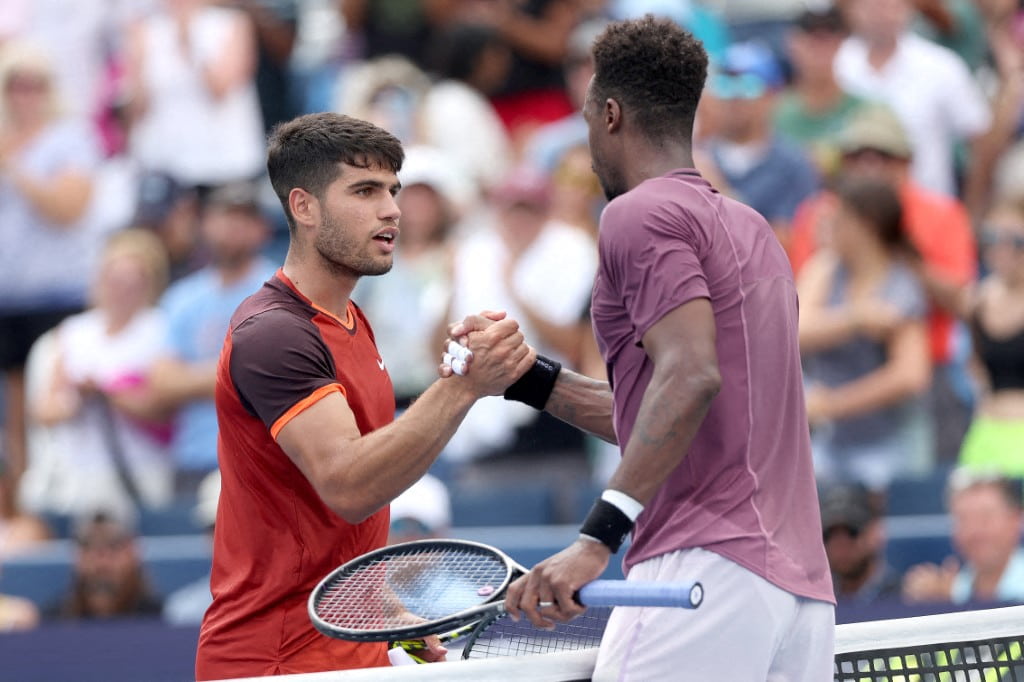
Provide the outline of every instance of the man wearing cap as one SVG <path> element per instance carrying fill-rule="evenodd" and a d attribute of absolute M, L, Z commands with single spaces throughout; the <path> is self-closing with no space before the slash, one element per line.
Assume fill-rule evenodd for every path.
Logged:
<path fill-rule="evenodd" d="M 837 137 L 850 120 L 867 105 L 867 101 L 843 89 L 836 81 L 833 70 L 834 57 L 848 32 L 839 10 L 833 6 L 825 9 L 807 8 L 797 19 L 787 36 L 786 44 L 788 57 L 792 68 L 792 84 L 779 96 L 775 114 L 775 129 L 784 137 L 802 145 L 823 175 L 828 176 L 835 171 L 838 160 Z"/>
<path fill-rule="evenodd" d="M 915 182 L 934 192 L 954 196 L 956 192 L 954 168 L 954 146 L 961 141 L 974 141 L 989 130 L 991 114 L 988 102 L 962 60 L 956 54 L 908 31 L 915 10 L 910 0 L 848 0 L 843 7 L 853 33 L 843 44 L 836 56 L 835 69 L 839 83 L 852 92 L 889 105 L 904 125 L 913 151 L 911 170 Z"/>
<path fill-rule="evenodd" d="M 736 43 L 729 47 L 708 82 L 706 118 L 714 127 L 707 149 L 711 160 L 728 186 L 717 189 L 734 195 L 766 218 L 783 244 L 787 242 L 791 222 L 798 204 L 819 189 L 819 179 L 813 164 L 797 146 L 775 135 L 773 116 L 777 93 L 783 84 L 782 70 L 769 49 L 761 43 Z"/>
<path fill-rule="evenodd" d="M 900 193 L 906 230 L 930 277 L 941 279 L 952 285 L 962 286 L 976 278 L 977 252 L 975 239 L 966 209 L 959 200 L 927 190 L 911 178 L 912 146 L 901 123 L 892 111 L 882 105 L 873 105 L 854 118 L 839 137 L 839 175 L 861 174 L 887 179 Z M 932 390 L 937 412 L 936 425 L 940 431 L 936 439 L 938 459 L 954 460 L 969 417 L 969 410 L 954 393 L 955 374 L 962 370 L 954 353 L 954 319 L 950 314 L 933 305 L 929 313 L 928 328 L 932 360 L 936 367 Z M 794 219 L 789 253 L 794 272 L 798 275 L 810 256 L 822 245 L 827 226 L 837 205 L 831 192 L 823 191 L 800 205 Z"/>
<path fill-rule="evenodd" d="M 883 524 L 878 502 L 864 487 L 857 485 L 838 485 L 823 491 L 820 501 L 825 548 L 832 574 L 837 601 L 863 604 L 885 599 L 898 599 L 901 589 L 901 576 L 884 558 L 885 539 Z"/>
<path fill-rule="evenodd" d="M 161 304 L 167 315 L 170 353 L 155 364 L 145 386 L 123 400 L 122 408 L 138 416 L 150 418 L 178 413 L 173 449 L 177 466 L 178 492 L 192 494 L 204 476 L 217 467 L 217 422 L 213 402 L 216 364 L 230 317 L 239 303 L 273 274 L 275 266 L 260 254 L 270 232 L 260 203 L 258 186 L 250 182 L 235 182 L 212 189 L 205 202 L 201 219 L 202 236 L 209 256 L 209 264 L 173 284 L 164 294 Z"/>

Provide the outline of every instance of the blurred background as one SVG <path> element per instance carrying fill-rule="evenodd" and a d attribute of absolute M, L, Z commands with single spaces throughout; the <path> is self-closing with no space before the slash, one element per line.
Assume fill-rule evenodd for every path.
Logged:
<path fill-rule="evenodd" d="M 800 336 L 825 539 L 844 622 L 1024 601 L 1021 493 L 1024 449 L 1024 11 L 1017 0 L 415 0 L 6 0 L 0 6 L 0 643 L 0 679 L 188 679 L 209 590 L 210 539 L 218 491 L 213 372 L 230 315 L 284 261 L 288 226 L 264 175 L 265 136 L 275 124 L 303 113 L 329 110 L 371 120 L 400 137 L 408 152 L 401 176 L 402 237 L 391 274 L 361 281 L 353 296 L 372 322 L 402 410 L 434 379 L 445 322 L 485 308 L 508 310 L 539 351 L 595 378 L 605 376 L 588 317 L 603 197 L 590 163 L 581 105 L 593 69 L 588 47 L 609 21 L 653 13 L 680 23 L 703 41 L 712 63 L 695 131 L 695 164 L 718 190 L 761 211 L 790 255 L 801 298 Z M 619 452 L 523 405 L 492 399 L 479 402 L 424 482 L 411 488 L 394 507 L 392 539 L 453 535 L 495 544 L 529 566 L 565 545 L 614 468 Z"/>

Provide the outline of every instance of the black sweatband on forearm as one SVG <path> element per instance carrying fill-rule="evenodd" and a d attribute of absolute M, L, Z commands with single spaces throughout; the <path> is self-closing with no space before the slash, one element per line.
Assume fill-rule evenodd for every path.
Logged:
<path fill-rule="evenodd" d="M 538 354 L 535 363 L 524 375 L 506 389 L 503 398 L 524 403 L 539 410 L 543 410 L 552 392 L 562 365 L 557 362 Z"/>
<path fill-rule="evenodd" d="M 625 513 L 612 503 L 599 498 L 594 504 L 580 529 L 580 533 L 599 541 L 608 547 L 613 554 L 619 550 L 634 524 Z"/>

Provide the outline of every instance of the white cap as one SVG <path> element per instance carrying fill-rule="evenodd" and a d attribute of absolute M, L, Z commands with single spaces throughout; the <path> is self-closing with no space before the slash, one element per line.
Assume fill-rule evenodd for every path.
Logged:
<path fill-rule="evenodd" d="M 474 202 L 474 191 L 473 184 L 455 157 L 438 148 L 424 145 L 417 145 L 406 148 L 402 168 L 398 174 L 402 185 L 407 187 L 418 184 L 430 186 L 458 212 L 462 212 Z"/>
<path fill-rule="evenodd" d="M 391 519 L 410 518 L 420 522 L 432 531 L 445 531 L 451 525 L 451 510 L 449 493 L 443 482 L 427 473 L 391 503 Z"/>

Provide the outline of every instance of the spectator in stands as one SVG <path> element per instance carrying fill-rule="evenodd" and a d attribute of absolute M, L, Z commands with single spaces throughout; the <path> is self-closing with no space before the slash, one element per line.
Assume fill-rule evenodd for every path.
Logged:
<path fill-rule="evenodd" d="M 538 126 L 559 119 L 573 112 L 573 106 L 566 92 L 562 69 L 569 49 L 569 37 L 574 28 L 598 9 L 591 3 L 578 0 L 532 0 L 528 2 L 488 1 L 472 0 L 464 5 L 460 17 L 463 21 L 491 26 L 512 50 L 513 60 L 511 69 L 501 90 L 491 98 L 510 135 L 514 149 L 521 150 L 526 141 Z"/>
<path fill-rule="evenodd" d="M 193 496 L 200 481 L 217 466 L 217 423 L 213 400 L 216 366 L 230 318 L 238 304 L 272 276 L 276 266 L 260 255 L 270 230 L 259 196 L 259 187 L 253 182 L 239 181 L 217 187 L 209 193 L 204 203 L 200 227 L 203 244 L 210 262 L 207 266 L 175 282 L 164 294 L 160 306 L 165 314 L 168 333 L 163 352 L 152 364 L 145 382 L 135 389 L 120 394 L 115 403 L 120 409 L 141 419 L 158 420 L 177 416 L 172 444 L 179 495 Z"/>
<path fill-rule="evenodd" d="M 256 50 L 256 63 L 255 80 L 265 132 L 269 133 L 277 123 L 289 120 L 300 113 L 297 106 L 298 98 L 293 86 L 290 64 L 297 37 L 299 8 L 300 0 L 216 0 L 217 4 L 244 12 L 252 28 Z"/>
<path fill-rule="evenodd" d="M 759 212 L 769 221 L 783 245 L 788 243 L 791 222 L 798 205 L 819 188 L 819 179 L 815 168 L 798 146 L 775 135 L 773 117 L 777 93 L 783 84 L 783 75 L 780 65 L 766 46 L 752 42 L 731 45 L 709 80 L 706 96 L 715 113 L 713 135 L 707 142 L 707 157 L 715 169 L 707 169 L 721 178 L 727 186 L 716 186 L 720 191 L 733 195 Z"/>
<path fill-rule="evenodd" d="M 500 87 L 506 77 L 511 61 L 509 50 L 493 29 L 483 26 L 459 24 L 438 35 L 433 50 L 433 74 L 435 81 L 426 92 L 418 116 L 422 143 L 439 148 L 462 166 L 461 172 L 467 173 L 479 189 L 490 187 L 500 181 L 512 163 L 512 151 L 507 132 L 488 97 Z"/>
<path fill-rule="evenodd" d="M 899 196 L 887 182 L 861 177 L 842 179 L 837 190 L 839 205 L 833 218 L 830 248 L 821 250 L 801 272 L 797 285 L 801 306 L 799 341 L 808 387 L 806 393 L 807 415 L 811 425 L 816 474 L 822 482 L 857 482 L 881 493 L 896 474 L 926 471 L 932 456 L 924 397 L 931 375 L 925 320 L 927 305 L 924 290 L 907 260 L 912 248 L 904 228 Z"/>
<path fill-rule="evenodd" d="M 970 601 L 1024 602 L 1024 550 L 1020 546 L 1021 533 L 1024 528 L 1024 513 L 1021 506 L 1020 479 L 1010 479 L 958 469 L 950 475 L 947 497 L 952 526 L 952 544 L 960 558 L 950 557 L 940 565 L 920 564 L 909 569 L 904 577 L 903 594 L 905 600 L 913 602 L 951 602 L 960 604 Z"/>
<path fill-rule="evenodd" d="M 61 114 L 61 100 L 50 61 L 35 47 L 12 40 L 0 49 L 0 227 L 3 237 L 0 262 L 0 371 L 4 377 L 4 432 L 1 450 L 7 462 L 0 483 L 7 490 L 0 498 L 11 501 L 26 464 L 25 427 L 26 416 L 24 370 L 30 347 L 43 333 L 85 305 L 85 293 L 99 249 L 99 239 L 86 219 L 100 150 L 89 129 Z M 0 516 L 10 516 L 12 509 L 0 509 Z"/>
<path fill-rule="evenodd" d="M 388 277 L 362 277 L 355 287 L 353 298 L 373 321 L 376 342 L 394 387 L 397 409 L 404 410 L 437 378 L 438 352 L 444 338 L 443 329 L 452 284 L 453 232 L 461 215 L 468 187 L 472 193 L 469 179 L 459 174 L 459 167 L 442 150 L 421 146 L 408 147 L 399 177 L 403 187 L 396 200 L 402 212 L 401 235 Z"/>
<path fill-rule="evenodd" d="M 837 602 L 841 606 L 844 602 L 861 604 L 899 598 L 901 587 L 901 576 L 885 559 L 885 536 L 883 516 L 880 512 L 880 498 L 871 494 L 865 487 L 855 484 L 830 486 L 822 492 L 820 501 L 825 548 L 831 570 Z"/>
<path fill-rule="evenodd" d="M 953 288 L 965 285 L 974 279 L 977 265 L 974 233 L 965 208 L 958 200 L 927 190 L 909 176 L 913 148 L 898 118 L 887 108 L 877 105 L 860 112 L 840 135 L 840 174 L 847 177 L 860 176 L 885 180 L 899 192 L 907 235 L 933 278 Z M 955 390 L 964 371 L 963 359 L 955 353 L 955 319 L 938 305 L 930 305 L 928 316 L 928 330 L 933 376 L 929 409 L 935 420 L 936 459 L 945 462 L 954 460 L 969 419 L 968 401 Z M 793 225 L 790 259 L 797 276 L 813 253 L 828 242 L 827 235 L 837 206 L 834 193 L 825 190 L 805 202 L 798 209 Z"/>
<path fill-rule="evenodd" d="M 210 574 L 208 573 L 200 578 L 171 592 L 164 601 L 162 609 L 162 619 L 170 625 L 200 625 L 206 610 L 212 602 Z M 196 507 L 193 512 L 193 518 L 197 526 L 203 528 L 211 543 L 215 525 L 220 492 L 221 475 L 218 469 L 207 474 L 198 486 Z"/>
<path fill-rule="evenodd" d="M 74 531 L 76 550 L 70 589 L 64 598 L 50 609 L 47 615 L 54 618 L 77 620 L 94 620 L 124 617 L 152 617 L 160 615 L 161 603 L 149 585 L 139 551 L 134 523 L 131 516 L 104 508 L 84 513 L 76 519 Z"/>
<path fill-rule="evenodd" d="M 570 35 L 563 69 L 567 94 L 574 108 L 573 112 L 555 121 L 542 125 L 530 136 L 524 151 L 524 157 L 527 163 L 546 172 L 553 172 L 556 164 L 570 147 L 588 143 L 587 127 L 582 114 L 587 88 L 594 73 L 594 67 L 591 46 L 594 40 L 608 24 L 607 20 L 596 18 L 582 23 L 575 28 Z"/>
<path fill-rule="evenodd" d="M 925 268 L 925 279 L 933 296 L 967 322 L 973 334 L 976 376 L 981 387 L 977 407 L 959 453 L 960 464 L 971 469 L 999 472 L 1007 476 L 1024 477 L 1024 198 L 1003 198 L 991 210 L 982 226 L 983 257 L 989 274 L 977 284 L 952 288 Z"/>
<path fill-rule="evenodd" d="M 421 2 L 409 2 L 405 0 L 337 0 L 350 41 L 358 46 L 356 51 L 359 58 L 370 60 L 387 55 L 398 55 L 425 69 L 429 62 L 429 51 L 432 40 L 437 31 L 453 19 L 450 6 L 454 3 L 438 0 L 428 0 Z"/>
<path fill-rule="evenodd" d="M 574 335 L 564 333 L 567 327 L 575 325 L 590 296 L 597 265 L 597 251 L 594 239 L 581 228 L 551 219 L 549 178 L 536 170 L 523 167 L 513 170 L 491 195 L 493 214 L 479 218 L 474 230 L 457 243 L 454 255 L 453 293 L 446 319 L 460 319 L 469 311 L 489 309 L 507 311 L 540 352 L 567 364 L 578 348 Z M 445 451 L 445 459 L 454 463 L 510 450 L 516 445 L 517 430 L 550 424 L 555 431 L 544 438 L 527 437 L 533 448 L 564 449 L 553 434 L 560 433 L 575 444 L 582 443 L 576 430 L 560 431 L 561 426 L 539 421 L 535 410 L 514 401 L 481 401 L 473 406 Z"/>
<path fill-rule="evenodd" d="M 837 7 L 820 9 L 808 8 L 797 19 L 787 37 L 787 53 L 792 72 L 791 85 L 779 95 L 775 113 L 775 129 L 783 136 L 800 144 L 815 163 L 820 173 L 827 178 L 837 170 L 839 153 L 838 148 L 838 137 L 849 122 L 866 104 L 865 100 L 846 91 L 836 81 L 833 69 L 835 56 L 848 31 Z"/>
<path fill-rule="evenodd" d="M 127 230 L 115 234 L 106 245 L 92 292 L 92 307 L 63 321 L 54 333 L 53 371 L 33 406 L 34 418 L 52 430 L 52 449 L 32 454 L 22 487 L 22 498 L 29 509 L 57 514 L 77 514 L 101 504 L 119 504 L 128 508 L 165 506 L 172 500 L 173 470 L 168 448 L 171 432 L 168 423 L 136 419 L 119 408 L 118 402 L 144 381 L 154 361 L 165 352 L 166 320 L 155 305 L 167 281 L 167 258 L 158 239 L 149 231 Z"/>
<path fill-rule="evenodd" d="M 450 529 L 451 523 L 451 504 L 448 490 L 444 483 L 430 474 L 426 474 L 409 488 L 391 502 L 388 545 L 422 539 L 445 537 Z"/>
<path fill-rule="evenodd" d="M 343 74 L 334 110 L 369 121 L 389 131 L 405 144 L 412 144 L 423 137 L 420 120 L 420 109 L 431 84 L 429 76 L 411 61 L 399 55 L 392 54 L 382 56 L 352 65 Z"/>
<path fill-rule="evenodd" d="M 257 54 L 251 23 L 242 11 L 197 0 L 162 0 L 156 11 L 150 13 L 129 33 L 126 57 L 131 153 L 143 169 L 164 172 L 186 187 L 215 185 L 247 177 L 255 178 L 263 172 L 265 146 L 255 76 Z"/>
<path fill-rule="evenodd" d="M 201 268 L 205 263 L 206 255 L 202 251 L 199 223 L 200 203 L 196 188 L 185 186 L 166 173 L 158 172 L 144 172 L 137 178 L 135 212 L 131 225 L 151 230 L 161 239 L 169 259 L 170 273 L 169 279 L 173 282 Z"/>
<path fill-rule="evenodd" d="M 891 107 L 905 127 L 913 149 L 911 173 L 916 182 L 929 191 L 956 196 L 954 148 L 957 143 L 976 140 L 990 129 L 991 117 L 988 102 L 961 59 L 954 53 L 908 31 L 914 9 L 911 0 L 848 0 L 843 7 L 852 32 L 836 54 L 835 69 L 838 82 L 852 93 L 880 101 Z"/>

